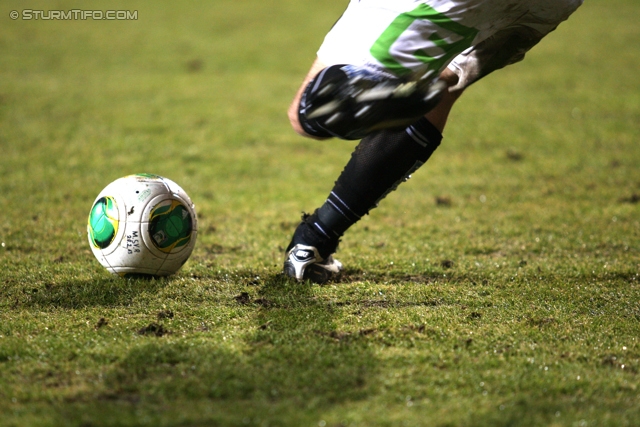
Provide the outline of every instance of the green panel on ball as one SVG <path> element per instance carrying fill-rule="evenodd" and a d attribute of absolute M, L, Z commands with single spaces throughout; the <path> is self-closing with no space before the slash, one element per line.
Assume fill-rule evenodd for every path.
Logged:
<path fill-rule="evenodd" d="M 158 179 L 162 179 L 162 177 L 158 175 L 149 173 L 138 173 L 134 176 L 145 178 Z"/>
<path fill-rule="evenodd" d="M 90 213 L 88 220 L 88 228 L 91 241 L 93 245 L 97 248 L 103 249 L 109 246 L 113 241 L 117 233 L 119 224 L 118 217 L 118 212 L 115 200 L 111 197 L 101 197 L 94 205 Z"/>
<path fill-rule="evenodd" d="M 172 200 L 170 205 L 160 205 L 153 209 L 150 215 L 149 224 L 149 233 L 155 246 L 163 252 L 169 253 L 175 249 L 186 245 L 190 242 L 193 226 L 192 217 L 189 211 L 183 204 L 178 201 Z"/>

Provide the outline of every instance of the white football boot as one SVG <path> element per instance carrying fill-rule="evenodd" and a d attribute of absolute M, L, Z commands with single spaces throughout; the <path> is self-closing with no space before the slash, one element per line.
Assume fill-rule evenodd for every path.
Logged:
<path fill-rule="evenodd" d="M 315 247 L 301 244 L 297 244 L 290 249 L 286 255 L 283 270 L 285 275 L 298 281 L 309 280 L 318 284 L 323 284 L 339 275 L 343 267 L 342 263 L 334 258 L 330 255 L 325 259 L 322 258 Z"/>

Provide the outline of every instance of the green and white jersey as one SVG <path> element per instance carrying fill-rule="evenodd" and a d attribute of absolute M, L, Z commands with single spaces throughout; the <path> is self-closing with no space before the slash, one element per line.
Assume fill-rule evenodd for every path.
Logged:
<path fill-rule="evenodd" d="M 449 65 L 460 74 L 465 74 L 464 69 L 472 66 L 480 69 L 468 71 L 470 82 L 489 73 L 482 70 L 487 54 L 486 49 L 490 46 L 492 51 L 500 50 L 508 39 L 525 38 L 529 40 L 520 47 L 506 46 L 507 50 L 514 50 L 513 57 L 500 66 L 522 59 L 525 51 L 554 29 L 581 5 L 583 0 L 351 0 L 343 15 L 327 35 L 318 52 L 318 57 L 325 65 L 346 64 L 371 66 L 398 75 L 414 72 L 423 72 L 429 69 L 439 72 Z M 472 53 L 477 46 L 484 46 L 485 52 L 479 56 Z M 518 34 L 516 38 L 505 36 L 513 33 Z M 501 43 L 491 42 L 497 38 Z"/>

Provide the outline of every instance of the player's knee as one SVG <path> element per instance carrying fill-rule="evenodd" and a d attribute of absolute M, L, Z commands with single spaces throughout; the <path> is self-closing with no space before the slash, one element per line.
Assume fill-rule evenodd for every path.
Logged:
<path fill-rule="evenodd" d="M 446 125 L 448 118 L 453 106 L 457 100 L 463 93 L 464 89 L 460 89 L 453 91 L 446 91 L 440 101 L 432 110 L 425 114 L 425 117 L 442 133 Z"/>
<path fill-rule="evenodd" d="M 299 121 L 298 114 L 298 108 L 295 101 L 291 105 L 288 110 L 288 116 L 290 124 L 293 130 L 297 133 L 303 136 L 306 136 Z"/>
<path fill-rule="evenodd" d="M 459 77 L 455 72 L 448 68 L 445 68 L 442 72 L 439 77 L 440 79 L 446 82 L 447 86 L 451 87 L 456 85 L 459 81 Z"/>
<path fill-rule="evenodd" d="M 297 134 L 304 137 L 313 139 L 320 140 L 328 139 L 328 137 L 321 137 L 309 134 L 304 129 L 304 128 L 300 122 L 300 119 L 298 111 L 299 107 L 295 100 L 289 108 L 288 113 L 289 122 L 292 128 Z"/>

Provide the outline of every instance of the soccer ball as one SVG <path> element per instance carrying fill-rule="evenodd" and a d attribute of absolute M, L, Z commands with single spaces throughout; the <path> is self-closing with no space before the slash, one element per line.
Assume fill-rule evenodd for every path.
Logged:
<path fill-rule="evenodd" d="M 110 272 L 122 276 L 166 276 L 177 272 L 190 256 L 195 246 L 197 233 L 197 219 L 194 205 L 185 191 L 174 182 L 169 179 L 154 174 L 136 174 L 117 179 L 102 190 L 94 202 L 88 218 L 88 240 L 93 253 L 99 262 Z"/>

